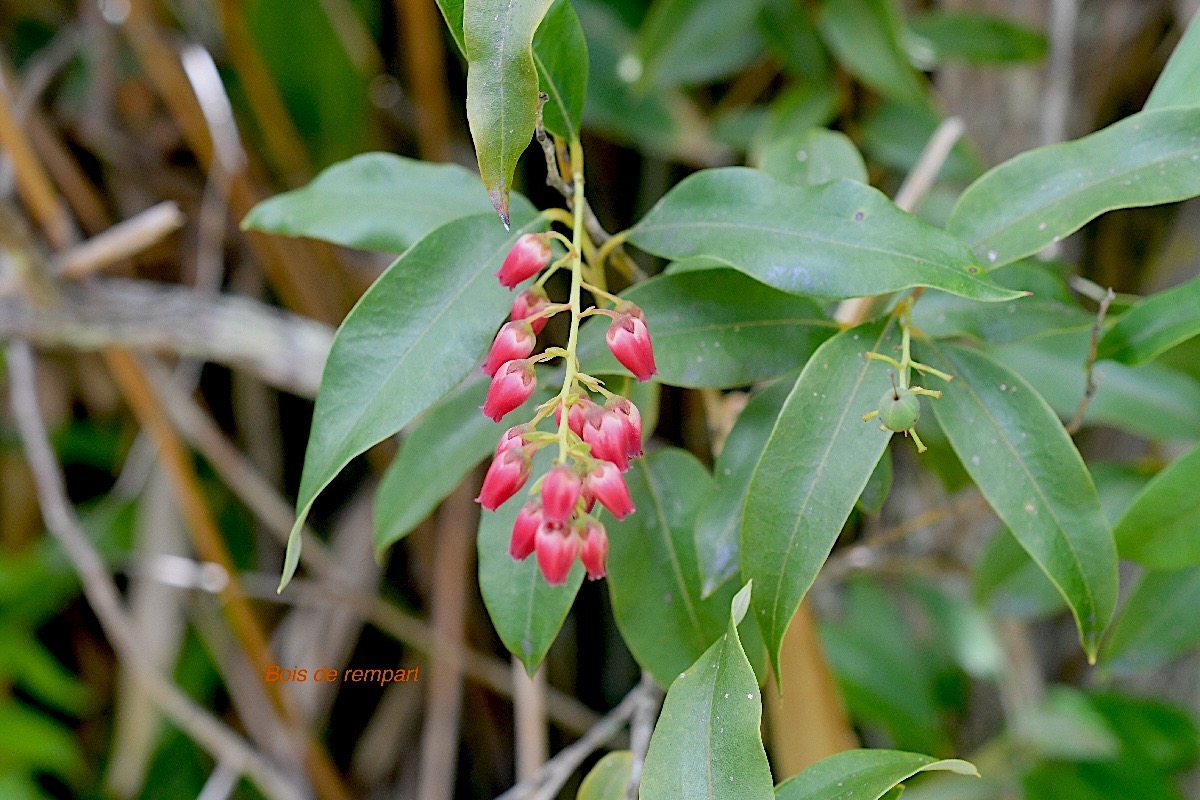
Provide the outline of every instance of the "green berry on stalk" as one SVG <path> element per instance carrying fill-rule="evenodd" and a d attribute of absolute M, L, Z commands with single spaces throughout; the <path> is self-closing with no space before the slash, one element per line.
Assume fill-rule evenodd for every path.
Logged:
<path fill-rule="evenodd" d="M 919 397 L 907 388 L 890 388 L 882 396 L 879 407 L 879 417 L 882 427 L 897 432 L 909 431 L 914 427 L 920 417 L 920 404 Z"/>

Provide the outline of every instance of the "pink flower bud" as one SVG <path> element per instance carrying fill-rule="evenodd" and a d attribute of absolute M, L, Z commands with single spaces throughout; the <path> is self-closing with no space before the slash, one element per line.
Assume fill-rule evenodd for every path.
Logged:
<path fill-rule="evenodd" d="M 531 466 L 531 455 L 526 448 L 507 450 L 493 460 L 487 472 L 479 496 L 475 499 L 485 509 L 494 511 L 520 490 L 529 477 Z"/>
<path fill-rule="evenodd" d="M 608 551 L 608 539 L 604 527 L 597 521 L 589 518 L 584 522 L 581 530 L 576 528 L 583 541 L 580 553 L 580 558 L 587 572 L 589 579 L 596 580 L 605 577 Z"/>
<path fill-rule="evenodd" d="M 532 395 L 536 388 L 536 377 L 532 363 L 527 360 L 514 360 L 505 363 L 496 373 L 488 390 L 483 407 L 483 414 L 497 422 L 510 412 L 522 405 Z"/>
<path fill-rule="evenodd" d="M 635 510 L 626 484 L 617 466 L 610 462 L 601 460 L 596 462 L 592 470 L 587 477 L 587 484 L 593 496 L 620 521 Z"/>
<path fill-rule="evenodd" d="M 614 463 L 622 473 L 627 470 L 629 465 L 629 428 L 624 418 L 618 413 L 597 407 L 597 413 L 589 416 L 583 427 L 581 438 L 590 445 L 592 457 Z"/>
<path fill-rule="evenodd" d="M 516 560 L 523 560 L 535 551 L 536 534 L 543 521 L 541 504 L 534 500 L 527 503 L 518 514 L 513 527 L 509 551 L 511 556 Z"/>
<path fill-rule="evenodd" d="M 635 306 L 630 306 L 630 310 L 623 311 L 616 316 L 606 335 L 607 343 L 615 358 L 641 381 L 649 380 L 657 371 L 649 332 L 640 310 Z"/>
<path fill-rule="evenodd" d="M 501 285 L 511 289 L 539 272 L 549 264 L 551 257 L 551 250 L 548 237 L 544 234 L 525 234 L 518 238 L 496 275 Z"/>
<path fill-rule="evenodd" d="M 582 479 L 576 470 L 564 464 L 559 464 L 550 470 L 543 481 L 541 488 L 544 520 L 551 523 L 565 523 L 574 516 L 576 508 L 582 489 Z"/>
<path fill-rule="evenodd" d="M 506 450 L 522 447 L 526 444 L 524 437 L 529 428 L 529 424 L 522 424 L 510 428 L 503 434 L 498 442 L 495 455 L 498 456 Z"/>
<path fill-rule="evenodd" d="M 527 358 L 532 353 L 536 343 L 536 337 L 530 324 L 525 321 L 512 321 L 502 326 L 493 343 L 483 366 L 483 372 L 492 377 L 502 365 L 509 361 Z"/>
<path fill-rule="evenodd" d="M 621 417 L 624 421 L 627 429 L 628 453 L 630 457 L 637 457 L 642 455 L 642 422 L 640 413 L 636 405 L 627 399 L 620 397 L 613 397 L 607 402 L 605 408 Z"/>
<path fill-rule="evenodd" d="M 538 314 L 550 305 L 549 297 L 541 287 L 533 287 L 518 294 L 514 300 L 510 316 L 513 321 L 526 320 Z M 549 320 L 548 316 L 529 321 L 535 334 L 540 334 Z"/>
<path fill-rule="evenodd" d="M 580 541 L 569 529 L 565 529 L 561 526 L 545 523 L 539 529 L 536 535 L 535 547 L 538 565 L 549 585 L 560 585 L 565 583 L 579 553 Z"/>

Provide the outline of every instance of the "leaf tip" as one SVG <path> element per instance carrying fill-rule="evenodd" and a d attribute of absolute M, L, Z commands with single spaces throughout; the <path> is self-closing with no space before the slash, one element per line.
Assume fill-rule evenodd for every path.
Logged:
<path fill-rule="evenodd" d="M 511 226 L 509 200 L 509 192 L 505 189 L 489 189 L 488 194 L 493 206 L 498 214 L 506 230 L 510 230 Z"/>
<path fill-rule="evenodd" d="M 741 623 L 745 616 L 749 606 L 751 598 L 753 580 L 749 580 L 741 590 L 736 594 L 731 603 L 731 614 L 733 622 L 735 626 Z"/>

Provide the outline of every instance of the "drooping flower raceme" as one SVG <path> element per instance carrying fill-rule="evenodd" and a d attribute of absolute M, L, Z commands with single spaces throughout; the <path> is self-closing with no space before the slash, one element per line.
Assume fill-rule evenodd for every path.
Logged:
<path fill-rule="evenodd" d="M 542 574 L 551 585 L 565 583 L 576 561 L 581 561 L 590 579 L 604 578 L 607 568 L 608 539 L 606 530 L 595 514 L 597 503 L 620 521 L 635 509 L 622 473 L 629 468 L 630 459 L 642 455 L 642 420 L 634 403 L 607 390 L 599 379 L 579 371 L 576 344 L 579 321 L 586 315 L 603 315 L 612 318 L 606 339 L 615 357 L 640 380 L 649 380 L 656 372 L 653 350 L 644 314 L 635 306 L 581 280 L 583 265 L 576 244 L 556 234 L 532 234 L 519 237 L 496 276 L 509 289 L 545 270 L 535 285 L 515 295 L 510 321 L 499 330 L 482 368 L 492 379 L 482 412 L 496 422 L 526 402 L 536 389 L 535 363 L 561 357 L 567 373 L 558 395 L 538 407 L 532 419 L 509 428 L 501 437 L 477 501 L 492 511 L 517 494 L 529 479 L 534 452 L 556 442 L 560 451 L 555 465 L 535 482 L 514 523 L 508 552 L 520 561 L 534 554 Z M 550 317 L 564 310 L 572 314 L 571 334 L 566 348 L 550 347 L 535 357 L 536 338 Z M 541 286 L 552 272 L 566 264 L 573 270 L 570 302 L 554 305 Z M 558 238 L 572 247 L 567 257 L 551 265 L 550 238 Z M 580 308 L 581 288 L 616 308 Z M 538 423 L 553 417 L 556 432 L 538 430 Z M 605 399 L 602 405 L 593 399 L 593 392 Z"/>

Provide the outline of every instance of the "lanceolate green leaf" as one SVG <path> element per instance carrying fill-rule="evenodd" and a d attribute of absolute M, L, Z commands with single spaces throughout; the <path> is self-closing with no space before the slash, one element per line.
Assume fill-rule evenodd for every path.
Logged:
<path fill-rule="evenodd" d="M 697 517 L 694 534 L 698 561 L 703 582 L 702 595 L 706 597 L 738 573 L 741 526 L 745 499 L 752 475 L 784 403 L 794 384 L 793 380 L 783 379 L 753 396 L 739 415 L 714 465 L 715 489 L 708 494 Z"/>
<path fill-rule="evenodd" d="M 890 353 L 900 337 L 891 321 L 863 325 L 836 335 L 819 348 L 800 375 L 779 416 L 751 480 L 746 499 L 740 548 L 742 575 L 755 584 L 754 610 L 778 676 L 779 651 L 786 628 L 825 560 L 890 439 L 890 432 L 881 431 L 878 423 L 862 421 L 861 416 L 874 409 L 890 384 L 888 367 L 864 357 L 867 351 Z"/>
<path fill-rule="evenodd" d="M 851 750 L 829 757 L 811 766 L 798 775 L 780 784 L 776 790 L 776 800 L 878 800 L 890 790 L 918 773 L 930 771 L 947 771 L 970 776 L 978 776 L 977 770 L 968 762 L 955 759 L 941 760 L 920 754 L 889 750 Z"/>
<path fill-rule="evenodd" d="M 398 454 L 386 471 L 375 494 L 374 535 L 376 551 L 381 554 L 385 549 L 404 537 L 436 508 L 473 468 L 493 452 L 503 429 L 480 413 L 490 381 L 481 378 L 457 389 L 422 417 L 405 437 Z M 533 417 L 533 407 L 548 396 L 542 391 L 514 413 L 514 418 L 527 419 Z"/>
<path fill-rule="evenodd" d="M 994 168 L 969 187 L 956 204 L 946 228 L 969 245 L 991 269 L 1032 254 L 1073 233 L 1089 221 L 1110 210 L 1175 202 L 1200 194 L 1200 108 L 1177 108 L 1139 113 L 1081 139 L 1028 151 Z"/>
<path fill-rule="evenodd" d="M 569 0 L 555 0 L 536 32 L 533 42 L 533 53 L 542 92 L 548 96 L 543 112 L 544 126 L 553 134 L 567 141 L 579 138 L 588 83 L 588 49 L 581 23 Z"/>
<path fill-rule="evenodd" d="M 733 167 L 701 171 L 678 184 L 630 231 L 629 241 L 652 254 L 676 260 L 696 256 L 717 257 L 764 283 L 787 292 L 833 298 L 881 294 L 925 285 L 977 300 L 997 301 L 1018 298 L 1022 294 L 998 287 L 987 278 L 969 251 L 959 241 L 899 210 L 879 191 L 856 181 L 839 180 L 816 187 L 786 186 L 757 170 Z"/>
<path fill-rule="evenodd" d="M 1176 569 L 1200 565 L 1200 491 L 1200 446 L 1178 459 L 1151 481 L 1134 501 L 1115 527 L 1114 537 L 1122 557 L 1155 569 Z"/>
<path fill-rule="evenodd" d="M 925 100 L 925 82 L 909 63 L 902 39 L 904 31 L 902 17 L 893 0 L 824 0 L 818 22 L 822 35 L 845 67 L 863 82 L 888 96 L 908 103 L 919 104 Z"/>
<path fill-rule="evenodd" d="M 932 64 L 956 60 L 979 64 L 1007 64 L 1042 60 L 1046 55 L 1048 44 L 1045 35 L 1004 18 L 968 12 L 932 12 L 912 17 L 909 23 L 912 32 L 919 40 L 921 46 L 931 48 Z"/>
<path fill-rule="evenodd" d="M 1152 110 L 1162 108 L 1180 106 L 1200 106 L 1200 14 L 1195 14 L 1183 38 L 1177 46 L 1156 83 L 1145 105 L 1144 110 Z"/>
<path fill-rule="evenodd" d="M 558 634 L 584 577 L 583 566 L 576 561 L 564 586 L 550 586 L 541 574 L 534 554 L 522 561 L 516 561 L 508 554 L 512 528 L 519 510 L 529 497 L 523 491 L 493 512 L 482 511 L 478 539 L 478 576 L 481 593 L 494 627 L 508 650 L 522 662 L 529 674 L 533 674 Z M 552 448 L 544 448 L 535 459 L 532 476 L 544 475 L 553 463 Z"/>
<path fill-rule="evenodd" d="M 1120 673 L 1156 668 L 1200 644 L 1200 616 L 1195 613 L 1200 603 L 1200 567 L 1182 570 L 1147 572 L 1131 593 L 1123 606 L 1106 644 L 1103 662 L 1105 669 Z"/>
<path fill-rule="evenodd" d="M 304 187 L 275 196 L 256 205 L 242 222 L 242 227 L 272 233 L 316 238 L 348 246 L 400 253 L 436 227 L 460 217 L 487 212 L 491 207 L 478 176 L 458 165 L 430 163 L 386 153 L 366 153 L 329 167 Z M 533 214 L 533 207 L 520 195 L 514 198 L 515 213 L 523 217 Z"/>
<path fill-rule="evenodd" d="M 539 99 L 539 81 L 532 48 L 534 35 L 553 0 L 465 0 L 463 8 L 463 43 L 468 65 L 467 88 L 467 115 L 482 178 L 494 206 L 507 226 L 509 219 L 509 196 L 516 164 L 533 137 Z"/>
<path fill-rule="evenodd" d="M 635 659 L 665 687 L 709 647 L 724 631 L 726 614 L 735 586 L 702 602 L 700 579 L 692 533 L 702 501 L 712 492 L 712 480 L 703 466 L 685 450 L 665 449 L 634 461 L 626 477 L 637 512 L 619 522 L 606 520 L 610 544 L 608 585 L 615 619 Z"/>
<path fill-rule="evenodd" d="M 626 800 L 632 770 L 633 754 L 629 751 L 617 751 L 606 754 L 592 769 L 584 779 L 575 800 Z"/>
<path fill-rule="evenodd" d="M 297 501 L 297 519 L 286 553 L 281 586 L 289 581 L 298 563 L 300 544 L 299 531 L 318 493 L 356 456 L 404 427 L 461 381 L 480 362 L 497 326 L 510 308 L 512 294 L 500 286 L 493 275 L 518 235 L 538 228 L 542 223 L 521 218 L 524 227 L 509 234 L 488 214 L 462 218 L 442 226 L 409 249 L 370 288 L 351 311 L 335 336 L 318 396 Z"/>
<path fill-rule="evenodd" d="M 1098 345 L 1097 354 L 1099 358 L 1112 359 L 1128 364 L 1140 364 L 1153 359 L 1175 346 L 1200 334 L 1200 277 L 1154 295 L 1139 303 L 1123 314 L 1105 334 Z"/>
<path fill-rule="evenodd" d="M 1117 557 L 1111 531 L 1088 471 L 1054 411 L 1023 379 L 981 353 L 966 348 L 925 346 L 923 360 L 956 376 L 941 399 L 932 403 L 935 415 L 960 460 L 995 511 L 1067 600 L 1077 621 L 1084 650 L 1093 660 L 1117 599 Z"/>
<path fill-rule="evenodd" d="M 764 44 L 755 24 L 756 17 L 765 0 L 741 0 L 734 4 L 722 0 L 653 0 L 638 36 L 638 54 L 641 60 L 645 82 L 659 88 L 671 88 L 684 84 L 697 84 L 723 77 L 746 65 L 762 51 Z"/>
<path fill-rule="evenodd" d="M 656 276 L 623 292 L 622 297 L 638 305 L 646 315 L 653 341 L 659 380 L 665 384 L 697 388 L 725 388 L 743 386 L 773 378 L 800 367 L 820 343 L 832 335 L 837 326 L 815 302 L 782 292 L 732 269 L 714 269 Z M 580 340 L 580 356 L 584 369 L 591 373 L 627 374 L 609 351 L 604 339 L 609 320 L 601 317 L 585 325 Z"/>
<path fill-rule="evenodd" d="M 773 800 L 771 773 L 761 739 L 761 700 L 755 676 L 738 636 L 738 627 L 750 601 L 750 584 L 734 596 L 726 632 L 685 672 L 672 683 L 649 745 L 639 797 L 643 800 L 679 800 L 683 798 L 706 798 L 710 800 Z"/>

